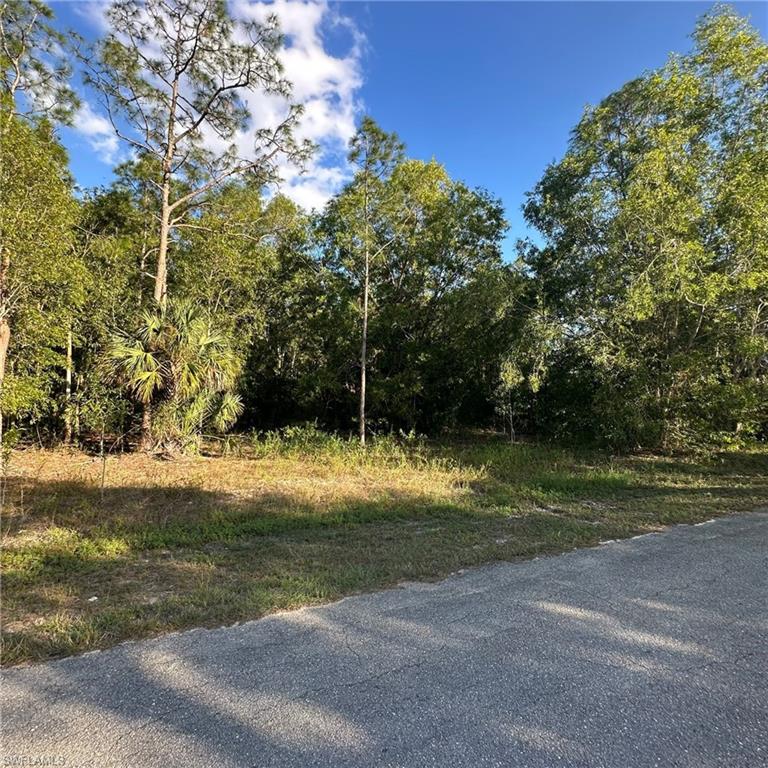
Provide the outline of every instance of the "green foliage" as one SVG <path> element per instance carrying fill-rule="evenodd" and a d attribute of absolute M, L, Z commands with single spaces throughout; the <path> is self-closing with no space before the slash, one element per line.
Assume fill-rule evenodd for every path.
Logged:
<path fill-rule="evenodd" d="M 2 192 L 0 211 L 0 250 L 3 276 L 0 294 L 0 316 L 10 329 L 10 345 L 2 394 L 2 409 L 6 416 L 39 420 L 57 412 L 67 333 L 84 302 L 91 279 L 75 247 L 73 231 L 78 215 L 76 204 L 72 196 L 64 152 L 47 123 L 32 124 L 21 118 L 3 113 L 0 117 L 5 127 L 0 133 L 0 188 Z"/>
<path fill-rule="evenodd" d="M 477 358 L 477 337 L 469 338 L 464 331 L 495 324 L 503 310 L 511 282 L 501 261 L 500 245 L 506 226 L 500 202 L 481 190 L 473 190 L 450 178 L 440 163 L 407 159 L 396 136 L 382 132 L 371 120 L 364 121 L 349 154 L 359 170 L 352 182 L 329 204 L 320 223 L 321 242 L 327 264 L 348 287 L 349 297 L 359 297 L 350 311 L 364 312 L 364 294 L 368 293 L 367 338 L 370 420 L 375 428 L 434 429 L 456 421 L 465 402 L 478 392 L 470 389 L 478 378 L 485 379 L 485 367 L 494 364 L 504 337 L 497 335 L 490 357 Z M 355 392 L 358 385 L 351 374 L 346 388 Z M 347 371 L 356 375 L 351 350 Z M 490 394 L 487 386 L 480 396 L 487 406 Z"/>
<path fill-rule="evenodd" d="M 566 155 L 547 169 L 525 204 L 525 218 L 543 234 L 543 244 L 521 243 L 518 263 L 504 264 L 500 247 L 507 225 L 500 200 L 451 177 L 440 162 L 411 159 L 399 138 L 365 117 L 349 146 L 352 177 L 319 215 L 309 215 L 284 197 L 265 193 L 279 155 L 299 162 L 309 150 L 292 136 L 300 108 L 286 104 L 286 122 L 274 133 L 255 131 L 256 160 L 239 157 L 238 140 L 251 123 L 243 94 L 256 88 L 281 101 L 291 94 L 278 59 L 283 40 L 273 17 L 259 24 L 232 20 L 221 0 L 187 0 L 179 4 L 118 0 L 109 7 L 112 29 L 95 47 L 88 75 L 134 155 L 115 169 L 115 183 L 73 199 L 66 157 L 43 113 L 65 120 L 75 104 L 48 9 L 33 0 L 4 0 L 2 11 L 2 83 L 0 249 L 0 353 L 10 337 L 1 401 L 5 427 L 85 440 L 108 432 L 115 443 L 141 426 L 144 441 L 169 451 L 195 447 L 206 430 L 267 430 L 253 450 L 313 450 L 326 428 L 344 435 L 366 419 L 371 455 L 384 450 L 389 435 L 439 432 L 456 426 L 505 426 L 513 439 L 520 432 L 609 443 L 624 448 L 697 448 L 717 443 L 740 444 L 768 432 L 768 46 L 743 18 L 727 8 L 716 8 L 696 26 L 692 51 L 630 82 L 585 113 L 573 132 Z M 314 431 L 289 425 L 320 424 Z M 167 286 L 174 301 L 164 307 Z"/>
<path fill-rule="evenodd" d="M 155 188 L 154 213 L 157 218 L 156 248 L 151 249 L 155 267 L 153 297 L 158 304 L 166 300 L 171 247 L 180 225 L 195 226 L 189 220 L 218 188 L 235 178 L 248 177 L 256 187 L 277 180 L 278 159 L 288 160 L 300 165 L 313 151 L 311 143 L 295 139 L 294 129 L 303 107 L 288 103 L 291 85 L 283 76 L 279 53 L 283 42 L 274 14 L 261 23 L 245 17 L 233 18 L 224 0 L 182 0 L 171 4 L 158 0 L 114 0 L 106 13 L 110 31 L 83 61 L 86 83 L 98 91 L 117 135 L 137 156 L 143 179 Z M 242 152 L 237 136 L 251 129 L 251 116 L 246 99 L 247 93 L 256 91 L 285 111 L 273 124 L 253 129 L 254 147 Z"/>
<path fill-rule="evenodd" d="M 208 317 L 186 301 L 176 301 L 154 311 L 144 312 L 141 325 L 134 334 L 121 333 L 114 336 L 107 361 L 107 366 L 116 380 L 123 384 L 134 399 L 154 413 L 153 432 L 155 447 L 167 451 L 184 450 L 196 445 L 206 426 L 222 433 L 234 424 L 242 410 L 240 398 L 233 391 L 238 371 L 238 363 L 227 338 L 214 327 Z"/>
<path fill-rule="evenodd" d="M 264 334 L 274 293 L 278 288 L 281 250 L 299 246 L 306 224 L 306 217 L 291 201 L 279 195 L 267 203 L 259 187 L 246 183 L 228 185 L 215 195 L 202 213 L 184 233 L 179 244 L 178 267 L 173 278 L 175 289 L 182 295 L 194 295 L 196 302 L 215 318 L 219 326 L 233 336 L 242 350 Z"/>
<path fill-rule="evenodd" d="M 631 82 L 586 113 L 574 132 L 567 155 L 549 168 L 529 198 L 525 215 L 548 239 L 543 249 L 531 249 L 523 256 L 545 308 L 561 325 L 564 344 L 572 349 L 562 360 L 580 359 L 588 366 L 591 392 L 571 391 L 569 409 L 592 408 L 593 436 L 621 446 L 670 447 L 692 445 L 730 433 L 758 434 L 768 421 L 768 260 L 768 124 L 768 47 L 746 21 L 725 7 L 703 17 L 694 34 L 694 50 L 687 56 L 673 56 L 664 68 Z"/>
<path fill-rule="evenodd" d="M 51 26 L 53 13 L 49 6 L 40 0 L 1 0 L 0 5 L 0 99 L 17 114 L 33 119 L 46 118 L 61 122 L 69 122 L 78 102 L 76 95 L 67 82 L 72 70 L 66 55 L 69 38 Z"/>
<path fill-rule="evenodd" d="M 450 463 L 429 454 L 425 438 L 413 432 L 375 436 L 364 448 L 358 441 L 319 429 L 317 423 L 307 423 L 264 432 L 253 433 L 244 454 L 256 458 L 288 457 L 320 462 L 325 465 L 398 466 L 416 466 L 428 464 L 434 468 L 446 468 Z"/>

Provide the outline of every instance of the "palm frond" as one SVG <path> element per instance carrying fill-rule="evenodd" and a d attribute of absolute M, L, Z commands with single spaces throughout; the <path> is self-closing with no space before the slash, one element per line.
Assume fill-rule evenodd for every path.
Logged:
<path fill-rule="evenodd" d="M 216 408 L 211 417 L 211 422 L 214 429 L 220 432 L 224 432 L 233 426 L 243 411 L 243 405 L 240 397 L 232 393 L 224 393 L 219 400 Z"/>
<path fill-rule="evenodd" d="M 229 339 L 212 325 L 209 318 L 190 301 L 180 300 L 143 313 L 140 326 L 133 335 L 122 332 L 114 334 L 107 356 L 108 374 L 121 383 L 139 402 L 156 405 L 154 431 L 159 442 L 184 444 L 200 432 L 204 424 L 209 423 L 218 431 L 224 431 L 233 425 L 244 409 L 240 398 L 231 392 L 240 369 L 240 363 L 231 346 Z"/>

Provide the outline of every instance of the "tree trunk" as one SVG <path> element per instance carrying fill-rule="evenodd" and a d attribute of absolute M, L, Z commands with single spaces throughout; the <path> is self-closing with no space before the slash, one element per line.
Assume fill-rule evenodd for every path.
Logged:
<path fill-rule="evenodd" d="M 366 375 L 367 353 L 368 310 L 370 267 L 368 247 L 366 244 L 365 257 L 365 273 L 364 280 L 363 303 L 362 333 L 360 363 L 361 361 L 360 380 L 359 419 L 359 437 L 361 446 L 365 446 L 366 440 Z"/>
<path fill-rule="evenodd" d="M 4 476 L 5 470 L 5 456 L 3 443 L 4 431 L 4 416 L 2 399 L 4 394 L 4 384 L 7 355 L 10 340 L 11 330 L 6 316 L 0 322 L 0 476 Z"/>
<path fill-rule="evenodd" d="M 3 442 L 4 432 L 4 415 L 3 408 L 4 386 L 7 357 L 11 335 L 11 330 L 9 318 L 10 309 L 8 305 L 7 286 L 10 267 L 10 255 L 7 249 L 0 244 L 2 255 L 0 259 L 0 310 L 3 314 L 0 318 L 0 476 L 4 477 L 6 468 Z"/>
<path fill-rule="evenodd" d="M 152 422 L 151 405 L 147 403 L 143 405 L 141 425 L 141 432 L 139 448 L 143 451 L 151 451 L 153 447 Z"/>
<path fill-rule="evenodd" d="M 167 142 L 163 161 L 162 190 L 162 198 L 160 222 L 160 236 L 154 292 L 154 300 L 160 305 L 165 302 L 167 290 L 167 255 L 171 224 L 171 210 L 170 198 L 173 164 L 176 146 L 175 126 L 180 80 L 180 74 L 177 70 L 172 86 L 167 128 Z M 177 46 L 177 62 L 179 51 Z"/>
<path fill-rule="evenodd" d="M 7 356 L 10 340 L 11 332 L 9 323 L 7 317 L 3 317 L 0 321 L 0 392 L 4 383 Z"/>
<path fill-rule="evenodd" d="M 157 263 L 154 288 L 154 300 L 158 306 L 164 306 L 167 298 L 167 258 L 170 235 L 172 210 L 170 200 L 172 177 L 173 160 L 175 152 L 175 123 L 179 81 L 177 72 L 177 76 L 173 83 L 167 131 L 167 143 L 163 166 L 159 241 Z M 141 431 L 141 449 L 147 451 L 153 448 L 151 403 L 146 403 L 143 409 Z"/>
<path fill-rule="evenodd" d="M 73 341 L 71 329 L 67 335 L 67 352 L 66 363 L 65 386 L 65 408 L 64 412 L 65 424 L 64 441 L 67 445 L 71 443 L 72 437 L 72 426 L 73 418 L 71 401 L 72 396 Z"/>
<path fill-rule="evenodd" d="M 165 302 L 167 290 L 167 257 L 170 229 L 170 206 L 169 202 L 170 190 L 170 171 L 164 171 L 162 189 L 162 201 L 160 221 L 160 234 L 154 291 L 154 300 L 160 306 Z"/>

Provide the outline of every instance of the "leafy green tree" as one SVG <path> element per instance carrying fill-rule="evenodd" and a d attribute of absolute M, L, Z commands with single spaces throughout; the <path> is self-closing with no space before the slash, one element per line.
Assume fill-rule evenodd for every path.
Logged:
<path fill-rule="evenodd" d="M 458 312 L 465 327 L 486 326 L 506 302 L 506 295 L 488 291 L 505 278 L 495 274 L 502 271 L 500 245 L 506 226 L 500 201 L 451 179 L 437 163 L 406 162 L 393 175 L 393 183 L 413 214 L 381 264 L 382 272 L 377 278 L 377 311 L 371 336 L 376 355 L 377 374 L 374 395 L 390 421 L 410 429 L 423 427 L 433 429 L 451 420 L 475 376 L 483 374 L 472 370 L 478 362 L 473 347 L 478 345 L 478 339 L 470 340 L 449 313 Z M 485 390 L 481 398 L 488 404 L 492 390 Z M 483 300 L 501 301 L 491 308 Z M 475 305 L 472 300 L 473 291 L 478 294 Z M 466 301 L 454 300 L 462 293 Z"/>
<path fill-rule="evenodd" d="M 25 416 L 38 419 L 52 412 L 56 385 L 56 369 L 62 329 L 71 328 L 71 317 L 82 294 L 84 274 L 72 248 L 72 227 L 77 216 L 66 168 L 66 155 L 54 136 L 50 120 L 68 121 L 78 102 L 67 82 L 70 70 L 63 52 L 64 37 L 51 27 L 52 11 L 43 3 L 36 0 L 3 0 L 0 4 L 0 212 L 0 434 L 2 438 L 4 418 Z M 65 330 L 64 345 L 70 350 L 69 335 Z"/>
<path fill-rule="evenodd" d="M 553 362 L 557 359 L 563 343 L 563 330 L 557 320 L 546 310 L 540 299 L 533 300 L 525 291 L 532 286 L 525 284 L 520 286 L 516 300 L 519 323 L 510 337 L 512 341 L 502 356 L 499 373 L 499 382 L 496 392 L 497 412 L 508 421 L 512 442 L 515 434 L 515 420 L 534 411 L 541 391 L 546 384 Z"/>
<path fill-rule="evenodd" d="M 154 221 L 134 189 L 132 182 L 125 179 L 126 168 L 118 168 L 118 182 L 107 189 L 94 190 L 85 195 L 80 204 L 80 214 L 76 232 L 75 247 L 89 274 L 89 287 L 80 310 L 73 319 L 72 330 L 73 351 L 71 368 L 72 386 L 68 401 L 67 431 L 73 436 L 88 437 L 105 430 L 117 437 L 125 432 L 132 407 L 119 390 L 105 386 L 100 362 L 109 350 L 115 329 L 133 328 L 139 324 L 142 311 L 152 297 L 146 295 L 144 273 L 151 246 L 149 236 L 154 229 Z"/>
<path fill-rule="evenodd" d="M 263 293 L 264 324 L 251 335 L 243 381 L 243 389 L 246 411 L 243 418 L 253 425 L 275 427 L 288 423 L 320 420 L 328 427 L 347 428 L 355 404 L 359 325 L 356 288 L 347 277 L 325 262 L 322 253 L 317 253 L 314 227 L 306 217 L 300 217 L 294 226 L 284 229 L 274 246 L 273 255 L 277 264 Z"/>
<path fill-rule="evenodd" d="M 0 5 L 0 92 L 4 109 L 8 110 L 6 121 L 14 114 L 33 119 L 44 117 L 53 121 L 68 122 L 78 104 L 78 99 L 68 83 L 72 71 L 67 56 L 67 37 L 52 27 L 53 13 L 47 5 L 39 0 L 1 0 Z"/>
<path fill-rule="evenodd" d="M 241 351 L 258 335 L 263 334 L 267 315 L 272 308 L 272 296 L 278 288 L 275 284 L 279 263 L 278 251 L 293 234 L 306 226 L 304 214 L 287 198 L 278 196 L 267 202 L 260 189 L 247 183 L 233 183 L 222 189 L 210 202 L 191 227 L 185 229 L 179 243 L 180 258 L 174 277 L 174 290 L 183 296 L 192 297 L 214 317 L 218 325 L 236 340 Z"/>
<path fill-rule="evenodd" d="M 572 392 L 572 409 L 591 402 L 598 436 L 617 444 L 649 447 L 686 445 L 737 431 L 754 433 L 766 419 L 767 286 L 766 169 L 768 161 L 768 46 L 748 23 L 728 8 L 720 8 L 702 18 L 694 34 L 694 50 L 687 56 L 673 56 L 665 67 L 629 83 L 595 108 L 589 108 L 573 133 L 566 157 L 549 167 L 526 204 L 526 217 L 546 237 L 545 247 L 531 250 L 525 259 L 548 311 L 556 316 L 572 351 L 562 359 L 588 361 L 594 393 Z"/>
<path fill-rule="evenodd" d="M 77 206 L 72 196 L 64 151 L 56 141 L 48 123 L 35 124 L 13 115 L 0 133 L 0 188 L 3 194 L 0 209 L 0 409 L 4 417 L 38 419 L 53 415 L 64 368 L 68 333 L 78 309 L 82 304 L 90 281 L 74 245 L 73 229 L 77 218 Z"/>
<path fill-rule="evenodd" d="M 517 409 L 516 396 L 519 388 L 525 378 L 517 364 L 512 360 L 507 358 L 501 361 L 498 386 L 495 391 L 496 408 L 497 413 L 509 424 L 510 442 L 514 444 L 516 435 L 515 424 Z"/>
<path fill-rule="evenodd" d="M 288 98 L 291 85 L 283 78 L 278 53 L 283 42 L 274 15 L 264 25 L 253 21 L 234 21 L 222 0 L 185 0 L 171 4 L 158 0 L 115 0 L 107 14 L 110 32 L 98 45 L 93 60 L 88 59 L 88 82 L 97 90 L 118 136 L 140 155 L 149 158 L 157 172 L 153 182 L 159 194 L 158 231 L 155 256 L 154 301 L 163 302 L 167 293 L 168 249 L 175 232 L 214 189 L 229 180 L 247 175 L 259 185 L 275 179 L 277 159 L 303 160 L 310 148 L 294 141 L 293 130 L 302 108 L 287 103 L 285 115 L 276 126 L 253 129 L 254 145 L 248 153 L 239 150 L 239 134 L 249 130 L 251 118 L 243 96 L 255 90 L 271 96 Z"/>
<path fill-rule="evenodd" d="M 358 283 L 361 325 L 360 338 L 358 407 L 358 427 L 360 444 L 366 445 L 366 393 L 367 383 L 369 304 L 371 292 L 371 268 L 397 236 L 399 229 L 412 214 L 402 203 L 388 183 L 392 174 L 403 157 L 403 146 L 396 134 L 383 131 L 371 117 L 365 117 L 350 144 L 348 160 L 356 169 L 354 179 L 331 204 L 326 213 L 326 227 L 332 247 L 338 249 L 341 262 Z"/>
<path fill-rule="evenodd" d="M 196 445 L 204 429 L 209 426 L 218 431 L 225 431 L 234 424 L 242 410 L 241 399 L 233 392 L 239 368 L 238 361 L 227 338 L 214 327 L 209 318 L 190 302 L 176 301 L 144 313 L 141 325 L 134 334 L 118 333 L 113 339 L 107 362 L 108 367 L 115 379 L 126 387 L 132 396 L 144 405 L 141 442 L 143 448 L 173 452 L 186 450 Z M 155 416 L 154 423 L 149 417 L 153 412 Z"/>
<path fill-rule="evenodd" d="M 434 307 L 426 343 L 411 347 L 410 363 L 421 371 L 419 389 L 411 399 L 413 410 L 411 424 L 421 431 L 432 432 L 448 427 L 471 426 L 489 426 L 493 423 L 496 403 L 495 393 L 499 378 L 499 366 L 507 353 L 510 340 L 518 338 L 523 317 L 519 304 L 526 287 L 524 277 L 508 265 L 491 262 L 472 271 L 462 283 L 445 294 Z"/>
<path fill-rule="evenodd" d="M 500 242 L 506 227 L 500 203 L 488 195 L 453 181 L 439 163 L 405 159 L 400 143 L 370 121 L 363 123 L 357 142 L 370 154 L 350 184 L 330 203 L 321 222 L 322 246 L 328 264 L 349 284 L 351 293 L 358 296 L 361 329 L 360 380 L 358 388 L 359 425 L 365 422 L 368 399 L 382 426 L 412 428 L 444 421 L 457 413 L 468 379 L 468 361 L 477 359 L 467 347 L 458 356 L 446 329 L 453 326 L 446 310 L 455 294 L 468 288 L 483 271 L 501 269 Z M 464 380 L 459 388 L 448 386 L 448 370 Z M 376 370 L 368 392 L 365 387 L 368 370 Z M 469 301 L 461 306 L 471 315 L 472 305 Z M 486 390 L 482 398 L 488 403 L 492 391 Z M 478 302 L 478 313 L 486 308 Z M 461 328 L 454 335 L 463 337 Z"/>

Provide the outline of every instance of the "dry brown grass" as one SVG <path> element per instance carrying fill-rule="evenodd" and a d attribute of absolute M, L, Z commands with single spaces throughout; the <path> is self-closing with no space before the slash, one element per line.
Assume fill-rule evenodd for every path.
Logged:
<path fill-rule="evenodd" d="M 103 488 L 101 459 L 78 452 L 27 450 L 12 455 L 2 515 L 4 663 L 49 658 L 183 627 L 227 623 L 409 579 L 435 578 L 465 566 L 588 545 L 678 522 L 694 522 L 718 514 L 765 505 L 768 498 L 768 453 L 759 450 L 701 458 L 624 457 L 487 441 L 365 453 L 334 447 L 253 457 L 188 457 L 168 462 L 138 454 L 108 457 Z"/>
<path fill-rule="evenodd" d="M 265 510 L 284 507 L 284 503 L 321 510 L 338 509 L 339 505 L 391 501 L 401 497 L 431 501 L 456 501 L 468 495 L 471 482 L 483 475 L 480 470 L 432 465 L 428 471 L 405 471 L 401 465 L 346 465 L 340 461 L 281 457 L 261 459 L 191 456 L 168 461 L 141 454 L 125 454 L 107 457 L 102 491 L 102 459 L 75 451 L 32 450 L 15 452 L 7 481 L 4 532 L 18 535 L 22 529 L 31 534 L 54 525 L 86 527 L 103 523 L 103 512 L 108 514 L 110 523 L 131 524 L 201 520 L 209 513 L 211 503 L 236 506 L 246 504 Z"/>

